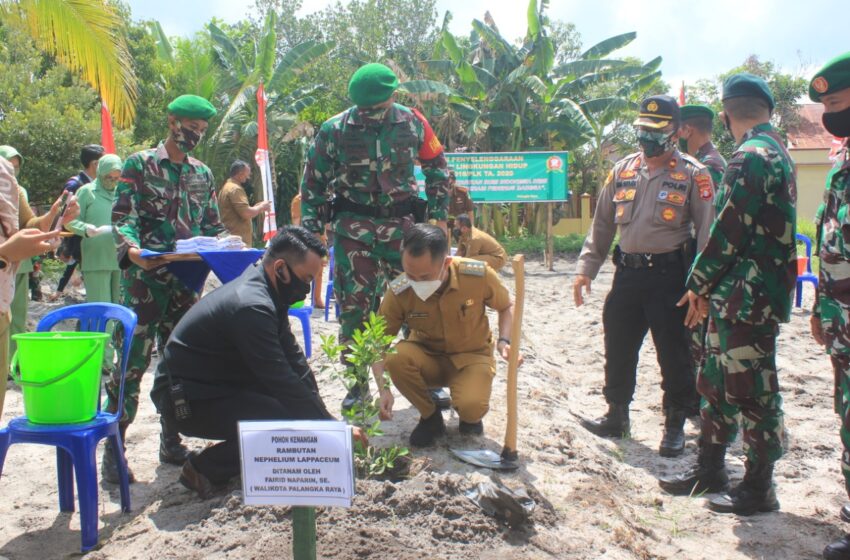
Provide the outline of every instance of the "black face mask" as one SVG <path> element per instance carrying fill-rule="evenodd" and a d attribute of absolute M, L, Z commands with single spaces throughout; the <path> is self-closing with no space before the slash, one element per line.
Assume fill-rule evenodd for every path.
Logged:
<path fill-rule="evenodd" d="M 288 307 L 289 306 L 304 300 L 311 290 L 310 284 L 305 282 L 298 277 L 287 262 L 286 266 L 288 270 L 290 280 L 288 284 L 284 283 L 284 279 L 280 269 L 276 269 L 277 289 L 278 293 Z"/>
<path fill-rule="evenodd" d="M 833 135 L 840 138 L 845 138 L 850 137 L 850 107 L 849 107 L 841 111 L 824 113 L 822 119 L 823 124 L 826 130 Z"/>

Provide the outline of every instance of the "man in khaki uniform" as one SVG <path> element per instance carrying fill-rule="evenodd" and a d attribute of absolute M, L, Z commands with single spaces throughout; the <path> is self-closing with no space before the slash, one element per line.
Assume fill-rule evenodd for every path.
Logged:
<path fill-rule="evenodd" d="M 247 247 L 253 247 L 253 218 L 267 211 L 270 207 L 270 201 L 263 201 L 251 206 L 247 194 L 242 186 L 251 178 L 251 169 L 249 164 L 241 160 L 235 160 L 231 166 L 229 178 L 222 188 L 218 197 L 220 217 L 225 227 L 231 234 L 239 236 Z"/>
<path fill-rule="evenodd" d="M 459 429 L 462 434 L 483 434 L 483 416 L 488 412 L 492 381 L 496 370 L 493 338 L 486 312 L 487 307 L 498 311 L 499 337 L 495 345 L 503 359 L 507 359 L 511 342 L 508 338 L 513 320 L 513 304 L 509 293 L 493 270 L 482 262 L 449 257 L 447 237 L 440 227 L 418 223 L 405 234 L 402 247 L 402 265 L 404 273 L 392 281 L 378 312 L 387 320 L 387 334 L 396 335 L 404 323 L 410 327 L 410 336 L 396 345 L 396 351 L 372 367 L 381 392 L 381 415 L 385 420 L 392 417 L 393 396 L 383 380 L 385 367 L 397 389 L 420 411 L 421 419 L 409 437 L 411 445 L 420 447 L 429 445 L 446 430 L 442 416 L 429 394 L 429 388 L 449 386 L 453 404 L 460 418 Z"/>
<path fill-rule="evenodd" d="M 500 270 L 508 261 L 508 256 L 504 248 L 499 244 L 497 240 L 485 232 L 475 228 L 469 218 L 465 215 L 459 215 L 456 219 L 453 234 L 458 240 L 457 256 L 468 258 L 484 262 L 496 271 Z"/>
<path fill-rule="evenodd" d="M 448 168 L 449 178 L 449 216 L 447 224 L 450 230 L 454 225 L 454 219 L 458 216 L 465 215 L 469 218 L 470 222 L 474 223 L 474 206 L 469 194 L 468 188 L 458 185 L 456 181 L 456 177 L 454 169 L 450 167 Z"/>
<path fill-rule="evenodd" d="M 692 229 L 696 231 L 696 248 L 705 246 L 714 216 L 713 202 L 714 188 L 709 171 L 695 159 L 678 151 L 675 147 L 680 123 L 679 106 L 670 96 L 650 96 L 642 102 L 638 119 L 634 123 L 641 150 L 617 162 L 600 193 L 592 225 L 580 254 L 573 288 L 576 306 L 583 305 L 582 288 L 590 291 L 591 280 L 595 278 L 619 229 L 620 243 L 615 249 L 613 258 L 616 269 L 612 288 L 605 301 L 603 319 L 606 360 L 604 393 L 609 411 L 599 420 L 582 422 L 586 428 L 597 435 L 619 437 L 630 430 L 628 408 L 634 394 L 639 351 L 648 329 L 652 333 L 662 377 L 663 405 L 666 417 L 664 433 L 659 452 L 663 456 L 678 456 L 684 451 L 684 418 L 697 412 L 699 400 L 695 387 L 694 363 L 689 351 L 689 332 L 684 323 L 687 310 L 679 301 L 686 292 L 685 280 L 694 256 Z"/>

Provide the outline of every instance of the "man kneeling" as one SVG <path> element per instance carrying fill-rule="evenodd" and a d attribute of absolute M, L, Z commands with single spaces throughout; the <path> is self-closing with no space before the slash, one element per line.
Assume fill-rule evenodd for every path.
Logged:
<path fill-rule="evenodd" d="M 396 335 L 404 323 L 410 328 L 409 337 L 396 345 L 396 351 L 374 366 L 375 377 L 382 380 L 385 367 L 395 386 L 419 411 L 421 419 L 410 436 L 410 445 L 422 447 L 432 444 L 435 438 L 445 432 L 444 419 L 429 395 L 429 388 L 449 387 L 453 403 L 460 419 L 459 429 L 462 434 L 483 434 L 483 416 L 488 412 L 492 381 L 496 370 L 493 352 L 493 339 L 486 313 L 486 306 L 498 311 L 500 337 L 496 345 L 502 357 L 507 360 L 511 342 L 507 337 L 511 331 L 513 305 L 509 294 L 494 271 L 483 262 L 449 257 L 447 236 L 440 227 L 417 223 L 405 235 L 402 248 L 402 266 L 405 273 L 392 281 L 378 312 L 387 320 L 387 334 Z M 381 412 L 384 420 L 392 417 L 393 396 L 387 387 L 381 390 Z"/>
<path fill-rule="evenodd" d="M 309 294 L 311 281 L 321 273 L 326 250 L 317 237 L 300 227 L 286 225 L 271 241 L 262 262 L 249 267 L 240 277 L 204 297 L 179 322 L 166 345 L 157 372 L 151 397 L 162 415 L 173 415 L 180 433 L 189 436 L 223 441 L 189 457 L 180 476 L 180 483 L 206 498 L 240 472 L 237 421 L 247 420 L 332 419 L 319 394 L 315 378 L 291 331 L 288 319 L 289 306 L 304 299 Z M 365 441 L 360 430 L 355 428 L 355 437 Z"/>

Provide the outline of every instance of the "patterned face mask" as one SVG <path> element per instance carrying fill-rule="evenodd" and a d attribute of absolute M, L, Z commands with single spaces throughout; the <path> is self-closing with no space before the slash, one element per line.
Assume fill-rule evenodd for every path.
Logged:
<path fill-rule="evenodd" d="M 118 180 L 119 179 L 115 179 L 107 177 L 102 177 L 104 178 L 99 179 L 99 184 L 106 190 L 110 191 L 114 190 L 117 184 Z"/>
<path fill-rule="evenodd" d="M 645 156 L 650 158 L 659 156 L 672 149 L 673 145 L 672 139 L 674 132 L 667 133 L 656 131 L 650 131 L 639 129 L 636 132 L 639 145 Z"/>
<path fill-rule="evenodd" d="M 358 108 L 358 113 L 361 118 L 366 119 L 377 121 L 383 120 L 384 117 L 389 107 L 373 107 L 371 108 Z"/>
<path fill-rule="evenodd" d="M 181 122 L 177 121 L 179 129 L 171 132 L 172 137 L 179 148 L 184 153 L 189 153 L 198 145 L 203 137 L 203 133 L 197 132 L 183 126 Z"/>

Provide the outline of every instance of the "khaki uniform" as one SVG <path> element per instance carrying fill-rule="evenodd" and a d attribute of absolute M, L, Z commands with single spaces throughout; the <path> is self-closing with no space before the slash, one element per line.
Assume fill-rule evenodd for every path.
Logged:
<path fill-rule="evenodd" d="M 463 214 L 472 213 L 474 209 L 473 203 L 469 195 L 469 190 L 465 187 L 455 185 L 451 188 L 449 202 L 449 220 L 453 220 L 454 217 Z"/>
<path fill-rule="evenodd" d="M 707 169 L 695 159 L 677 151 L 666 167 L 650 173 L 640 152 L 628 156 L 616 164 L 599 195 L 592 226 L 580 255 L 577 273 L 595 278 L 610 249 L 618 227 L 620 231 L 620 248 L 624 253 L 643 254 L 657 254 L 675 251 L 691 238 L 692 223 L 696 231 L 698 251 L 705 245 L 714 216 L 713 199 L 714 187 Z"/>
<path fill-rule="evenodd" d="M 497 240 L 485 232 L 473 227 L 470 232 L 460 239 L 458 247 L 457 255 L 463 257 L 485 262 L 492 268 L 497 271 L 501 269 L 508 261 L 508 256 L 504 248 L 499 244 Z"/>
<path fill-rule="evenodd" d="M 247 247 L 253 247 L 253 226 L 251 218 L 243 218 L 240 213 L 251 206 L 244 188 L 231 180 L 228 180 L 222 188 L 218 196 L 220 217 L 222 222 L 227 230 L 232 234 L 240 237 Z"/>
<path fill-rule="evenodd" d="M 494 343 L 485 307 L 501 312 L 511 305 L 510 295 L 494 271 L 481 262 L 453 258 L 448 270 L 449 282 L 424 303 L 411 289 L 406 276 L 402 274 L 392 282 L 378 311 L 386 320 L 388 334 L 396 335 L 404 323 L 411 329 L 408 339 L 397 343 L 395 353 L 387 356 L 385 366 L 398 390 L 417 408 L 423 418 L 431 416 L 436 409 L 428 392 L 428 388 L 449 387 L 454 405 L 462 422 L 476 423 L 488 412 L 492 380 L 495 374 Z"/>

